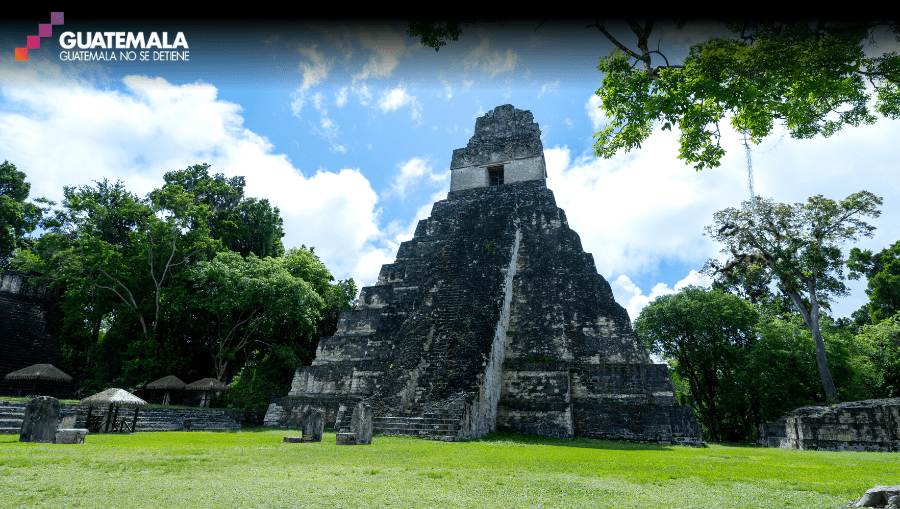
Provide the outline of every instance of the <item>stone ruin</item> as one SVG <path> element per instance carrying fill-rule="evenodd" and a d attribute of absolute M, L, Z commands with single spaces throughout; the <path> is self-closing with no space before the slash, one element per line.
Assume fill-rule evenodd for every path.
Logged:
<path fill-rule="evenodd" d="M 758 443 L 763 446 L 788 449 L 813 450 L 900 452 L 900 398 L 859 401 L 844 403 L 833 406 L 808 406 L 799 408 L 784 416 L 775 423 L 760 424 L 758 428 Z"/>
<path fill-rule="evenodd" d="M 451 165 L 451 189 L 446 199 L 435 203 L 430 217 L 419 222 L 413 239 L 401 244 L 395 262 L 382 267 L 377 284 L 362 289 L 357 310 L 342 312 L 335 336 L 321 339 L 312 365 L 298 367 L 288 397 L 274 399 L 266 413 L 266 426 L 291 426 L 306 407 L 321 408 L 336 431 L 348 428 L 349 411 L 362 401 L 373 407 L 375 434 L 407 435 L 452 441 L 477 437 L 498 430 L 565 438 L 580 437 L 676 444 L 701 445 L 702 436 L 692 409 L 677 404 L 666 364 L 654 364 L 633 331 L 627 312 L 615 302 L 609 283 L 597 272 L 592 255 L 583 251 L 579 236 L 569 228 L 565 215 L 546 186 L 546 168 L 539 128 L 531 113 L 504 104 L 477 119 L 475 133 L 466 148 L 454 150 Z"/>
<path fill-rule="evenodd" d="M 59 292 L 43 286 L 33 284 L 31 275 L 21 272 L 9 270 L 0 275 L 0 395 L 24 396 L 30 394 L 34 382 L 4 380 L 4 375 L 31 365 L 48 363 L 67 371 L 57 340 L 51 334 L 52 324 L 61 314 L 58 303 L 59 299 Z M 42 394 L 64 399 L 73 398 L 76 386 L 70 382 L 55 382 L 41 381 L 39 387 Z"/>

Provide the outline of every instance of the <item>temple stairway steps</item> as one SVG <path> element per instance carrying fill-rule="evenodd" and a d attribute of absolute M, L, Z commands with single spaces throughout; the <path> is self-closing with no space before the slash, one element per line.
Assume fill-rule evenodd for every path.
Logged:
<path fill-rule="evenodd" d="M 375 417 L 373 423 L 373 435 L 405 436 L 445 441 L 456 441 L 461 428 L 461 417 L 450 413 L 440 413 L 426 412 L 422 416 L 410 417 L 388 416 Z M 349 431 L 352 416 L 349 411 L 335 428 L 335 432 L 344 429 Z"/>

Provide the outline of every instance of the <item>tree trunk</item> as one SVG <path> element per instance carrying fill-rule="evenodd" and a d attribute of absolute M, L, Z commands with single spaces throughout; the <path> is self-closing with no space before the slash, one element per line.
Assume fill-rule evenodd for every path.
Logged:
<path fill-rule="evenodd" d="M 808 309 L 804 306 L 800 295 L 795 291 L 787 292 L 792 302 L 800 313 L 812 335 L 814 340 L 816 353 L 816 360 L 825 393 L 826 399 L 830 403 L 840 403 L 839 398 L 827 363 L 826 348 L 819 328 L 818 311 L 818 303 L 813 289 L 810 289 L 810 300 L 812 309 Z M 807 282 L 808 287 L 812 287 L 812 282 Z"/>

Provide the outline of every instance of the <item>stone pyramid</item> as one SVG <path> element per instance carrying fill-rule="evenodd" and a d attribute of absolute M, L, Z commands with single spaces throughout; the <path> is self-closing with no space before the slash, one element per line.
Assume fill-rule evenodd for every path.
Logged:
<path fill-rule="evenodd" d="M 289 396 L 272 401 L 265 418 L 266 425 L 296 426 L 303 411 L 312 406 L 325 411 L 327 425 L 344 428 L 356 402 L 365 401 L 375 408 L 375 433 L 417 436 L 451 441 L 477 437 L 499 429 L 560 438 L 583 437 L 697 445 L 703 440 L 691 407 L 678 406 L 666 365 L 654 364 L 633 331 L 626 311 L 616 303 L 608 283 L 596 270 L 592 255 L 583 251 L 579 236 L 569 228 L 564 211 L 557 207 L 552 191 L 546 187 L 546 170 L 539 128 L 531 113 L 504 104 L 477 119 L 475 133 L 466 148 L 454 150 L 451 166 L 451 189 L 447 198 L 434 204 L 430 217 L 418 223 L 413 239 L 400 245 L 395 262 L 382 267 L 377 284 L 362 289 L 357 310 L 342 313 L 335 336 L 321 339 L 313 365 L 298 367 Z"/>

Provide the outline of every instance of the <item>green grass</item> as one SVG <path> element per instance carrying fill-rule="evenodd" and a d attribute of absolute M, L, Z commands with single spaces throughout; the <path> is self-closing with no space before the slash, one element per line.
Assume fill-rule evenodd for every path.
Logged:
<path fill-rule="evenodd" d="M 576 439 L 571 441 L 498 433 L 471 442 L 445 443 L 407 438 L 375 436 L 372 446 L 335 446 L 335 435 L 327 432 L 321 444 L 284 444 L 282 437 L 299 435 L 299 431 L 266 428 L 229 432 L 166 432 L 125 435 L 88 435 L 85 445 L 19 444 L 17 436 L 0 435 L 0 507 L 171 507 L 179 509 L 233 507 L 293 508 L 298 507 L 467 507 L 754 508 L 837 508 L 877 484 L 896 484 L 900 476 L 900 455 L 893 453 L 867 453 L 781 450 L 721 444 L 699 449 Z"/>
<path fill-rule="evenodd" d="M 33 398 L 27 397 L 17 397 L 3 396 L 0 400 L 1 401 L 22 402 L 26 403 L 30 402 Z M 73 400 L 63 399 L 58 401 L 63 404 L 77 404 L 81 401 L 77 400 Z"/>

